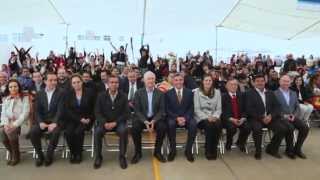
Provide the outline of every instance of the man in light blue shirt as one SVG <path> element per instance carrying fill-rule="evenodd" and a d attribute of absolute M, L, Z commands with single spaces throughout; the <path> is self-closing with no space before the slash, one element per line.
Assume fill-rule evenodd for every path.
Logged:
<path fill-rule="evenodd" d="M 282 119 L 281 123 L 289 130 L 286 133 L 286 139 L 285 137 L 287 147 L 286 148 L 286 154 L 289 158 L 294 159 L 297 157 L 295 156 L 305 159 L 306 157 L 302 150 L 302 146 L 304 142 L 307 137 L 309 130 L 308 126 L 305 122 L 298 118 L 300 113 L 300 107 L 297 95 L 296 93 L 289 89 L 291 81 L 290 77 L 287 75 L 283 75 L 280 79 L 279 83 L 280 85 L 279 89 L 274 92 L 279 104 L 281 109 Z M 294 139 L 294 133 L 293 135 L 295 129 L 299 131 L 297 141 L 294 145 L 293 137 Z"/>

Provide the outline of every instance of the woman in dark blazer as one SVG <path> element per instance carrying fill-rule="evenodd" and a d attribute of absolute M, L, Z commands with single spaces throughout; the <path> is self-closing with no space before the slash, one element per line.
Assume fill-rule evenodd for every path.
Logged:
<path fill-rule="evenodd" d="M 83 81 L 81 76 L 77 74 L 73 74 L 71 78 L 71 84 L 72 88 L 71 89 L 66 96 L 64 105 L 65 107 L 64 119 L 66 120 L 66 139 L 71 152 L 70 159 L 70 163 L 80 163 L 82 160 L 82 150 L 84 139 L 85 131 L 90 129 L 92 127 L 94 120 L 94 110 L 95 98 L 94 93 L 91 89 L 83 87 Z"/>
<path fill-rule="evenodd" d="M 306 121 L 309 126 L 309 120 L 314 108 L 312 104 L 310 104 L 311 100 L 313 96 L 312 90 L 306 87 L 305 87 L 303 79 L 301 76 L 296 76 L 298 77 L 295 77 L 290 88 L 291 89 L 295 92 L 297 93 L 298 101 L 299 99 L 300 109 L 300 115 L 299 119 Z"/>

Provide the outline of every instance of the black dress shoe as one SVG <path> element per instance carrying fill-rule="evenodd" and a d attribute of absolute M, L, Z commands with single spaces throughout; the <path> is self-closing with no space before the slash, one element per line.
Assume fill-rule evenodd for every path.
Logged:
<path fill-rule="evenodd" d="M 246 152 L 246 148 L 245 145 L 238 143 L 236 143 L 237 146 L 241 152 Z"/>
<path fill-rule="evenodd" d="M 39 167 L 43 165 L 44 161 L 44 159 L 42 158 L 37 158 L 35 164 L 36 167 Z"/>
<path fill-rule="evenodd" d="M 160 153 L 155 153 L 154 156 L 157 160 L 163 163 L 167 162 L 166 161 L 165 157 Z"/>
<path fill-rule="evenodd" d="M 225 147 L 226 151 L 231 151 L 232 143 L 226 143 Z"/>
<path fill-rule="evenodd" d="M 175 152 L 170 152 L 168 156 L 168 161 L 171 161 L 169 162 L 174 161 L 176 154 Z"/>
<path fill-rule="evenodd" d="M 127 166 L 127 161 L 125 157 L 120 157 L 119 160 L 120 167 L 123 169 L 126 169 L 128 165 Z"/>
<path fill-rule="evenodd" d="M 270 151 L 267 147 L 266 152 L 266 153 L 274 157 L 274 158 L 281 159 L 282 157 L 278 152 L 274 152 Z"/>
<path fill-rule="evenodd" d="M 135 164 L 139 162 L 142 157 L 142 154 L 140 153 L 136 153 L 133 157 L 131 161 L 131 164 Z"/>
<path fill-rule="evenodd" d="M 188 161 L 190 162 L 194 162 L 194 157 L 192 153 L 185 153 L 185 155 Z"/>
<path fill-rule="evenodd" d="M 44 161 L 46 167 L 47 167 L 51 166 L 53 162 L 53 158 L 49 157 L 45 159 L 45 163 Z"/>
<path fill-rule="evenodd" d="M 295 153 L 299 158 L 303 159 L 307 159 L 306 155 L 300 151 L 301 152 L 295 152 Z"/>
<path fill-rule="evenodd" d="M 295 154 L 292 152 L 288 152 L 287 150 L 285 154 L 288 158 L 292 159 L 296 159 Z"/>
<path fill-rule="evenodd" d="M 72 164 L 74 164 L 76 160 L 76 156 L 73 154 L 71 154 L 70 157 L 69 162 Z"/>
<path fill-rule="evenodd" d="M 256 160 L 261 160 L 262 156 L 262 154 L 258 152 L 256 152 L 254 156 Z"/>
<path fill-rule="evenodd" d="M 95 168 L 93 169 L 99 169 L 101 167 L 102 163 L 102 159 L 103 158 L 99 157 L 95 159 L 93 167 Z"/>
<path fill-rule="evenodd" d="M 79 164 L 82 162 L 82 156 L 83 155 L 79 154 L 75 156 L 75 160 L 74 163 Z"/>
<path fill-rule="evenodd" d="M 205 153 L 205 156 L 207 160 L 216 160 L 217 159 L 217 155 L 212 154 L 208 153 Z"/>

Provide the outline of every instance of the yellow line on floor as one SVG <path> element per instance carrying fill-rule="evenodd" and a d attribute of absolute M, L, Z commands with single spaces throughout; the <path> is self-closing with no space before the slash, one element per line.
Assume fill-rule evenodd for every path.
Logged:
<path fill-rule="evenodd" d="M 161 176 L 160 175 L 159 161 L 154 157 L 153 156 L 153 151 L 152 153 L 152 161 L 153 169 L 154 179 L 157 180 L 162 180 Z M 151 137 L 153 136 L 151 132 L 149 134 L 149 139 L 150 141 L 154 138 Z"/>

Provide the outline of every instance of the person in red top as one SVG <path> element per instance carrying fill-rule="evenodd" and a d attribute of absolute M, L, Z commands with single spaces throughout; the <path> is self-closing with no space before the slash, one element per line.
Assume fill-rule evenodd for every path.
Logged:
<path fill-rule="evenodd" d="M 245 151 L 245 145 L 248 137 L 250 133 L 250 129 L 246 121 L 245 109 L 244 100 L 243 94 L 239 91 L 238 90 L 238 81 L 235 79 L 231 79 L 227 81 L 226 86 L 227 92 L 222 95 L 222 116 L 221 114 L 222 123 L 227 132 L 227 135 L 226 150 L 231 150 L 231 147 L 233 143 L 233 137 L 236 133 L 238 127 L 240 130 L 240 132 L 238 140 L 236 144 L 240 149 L 241 151 Z"/>

